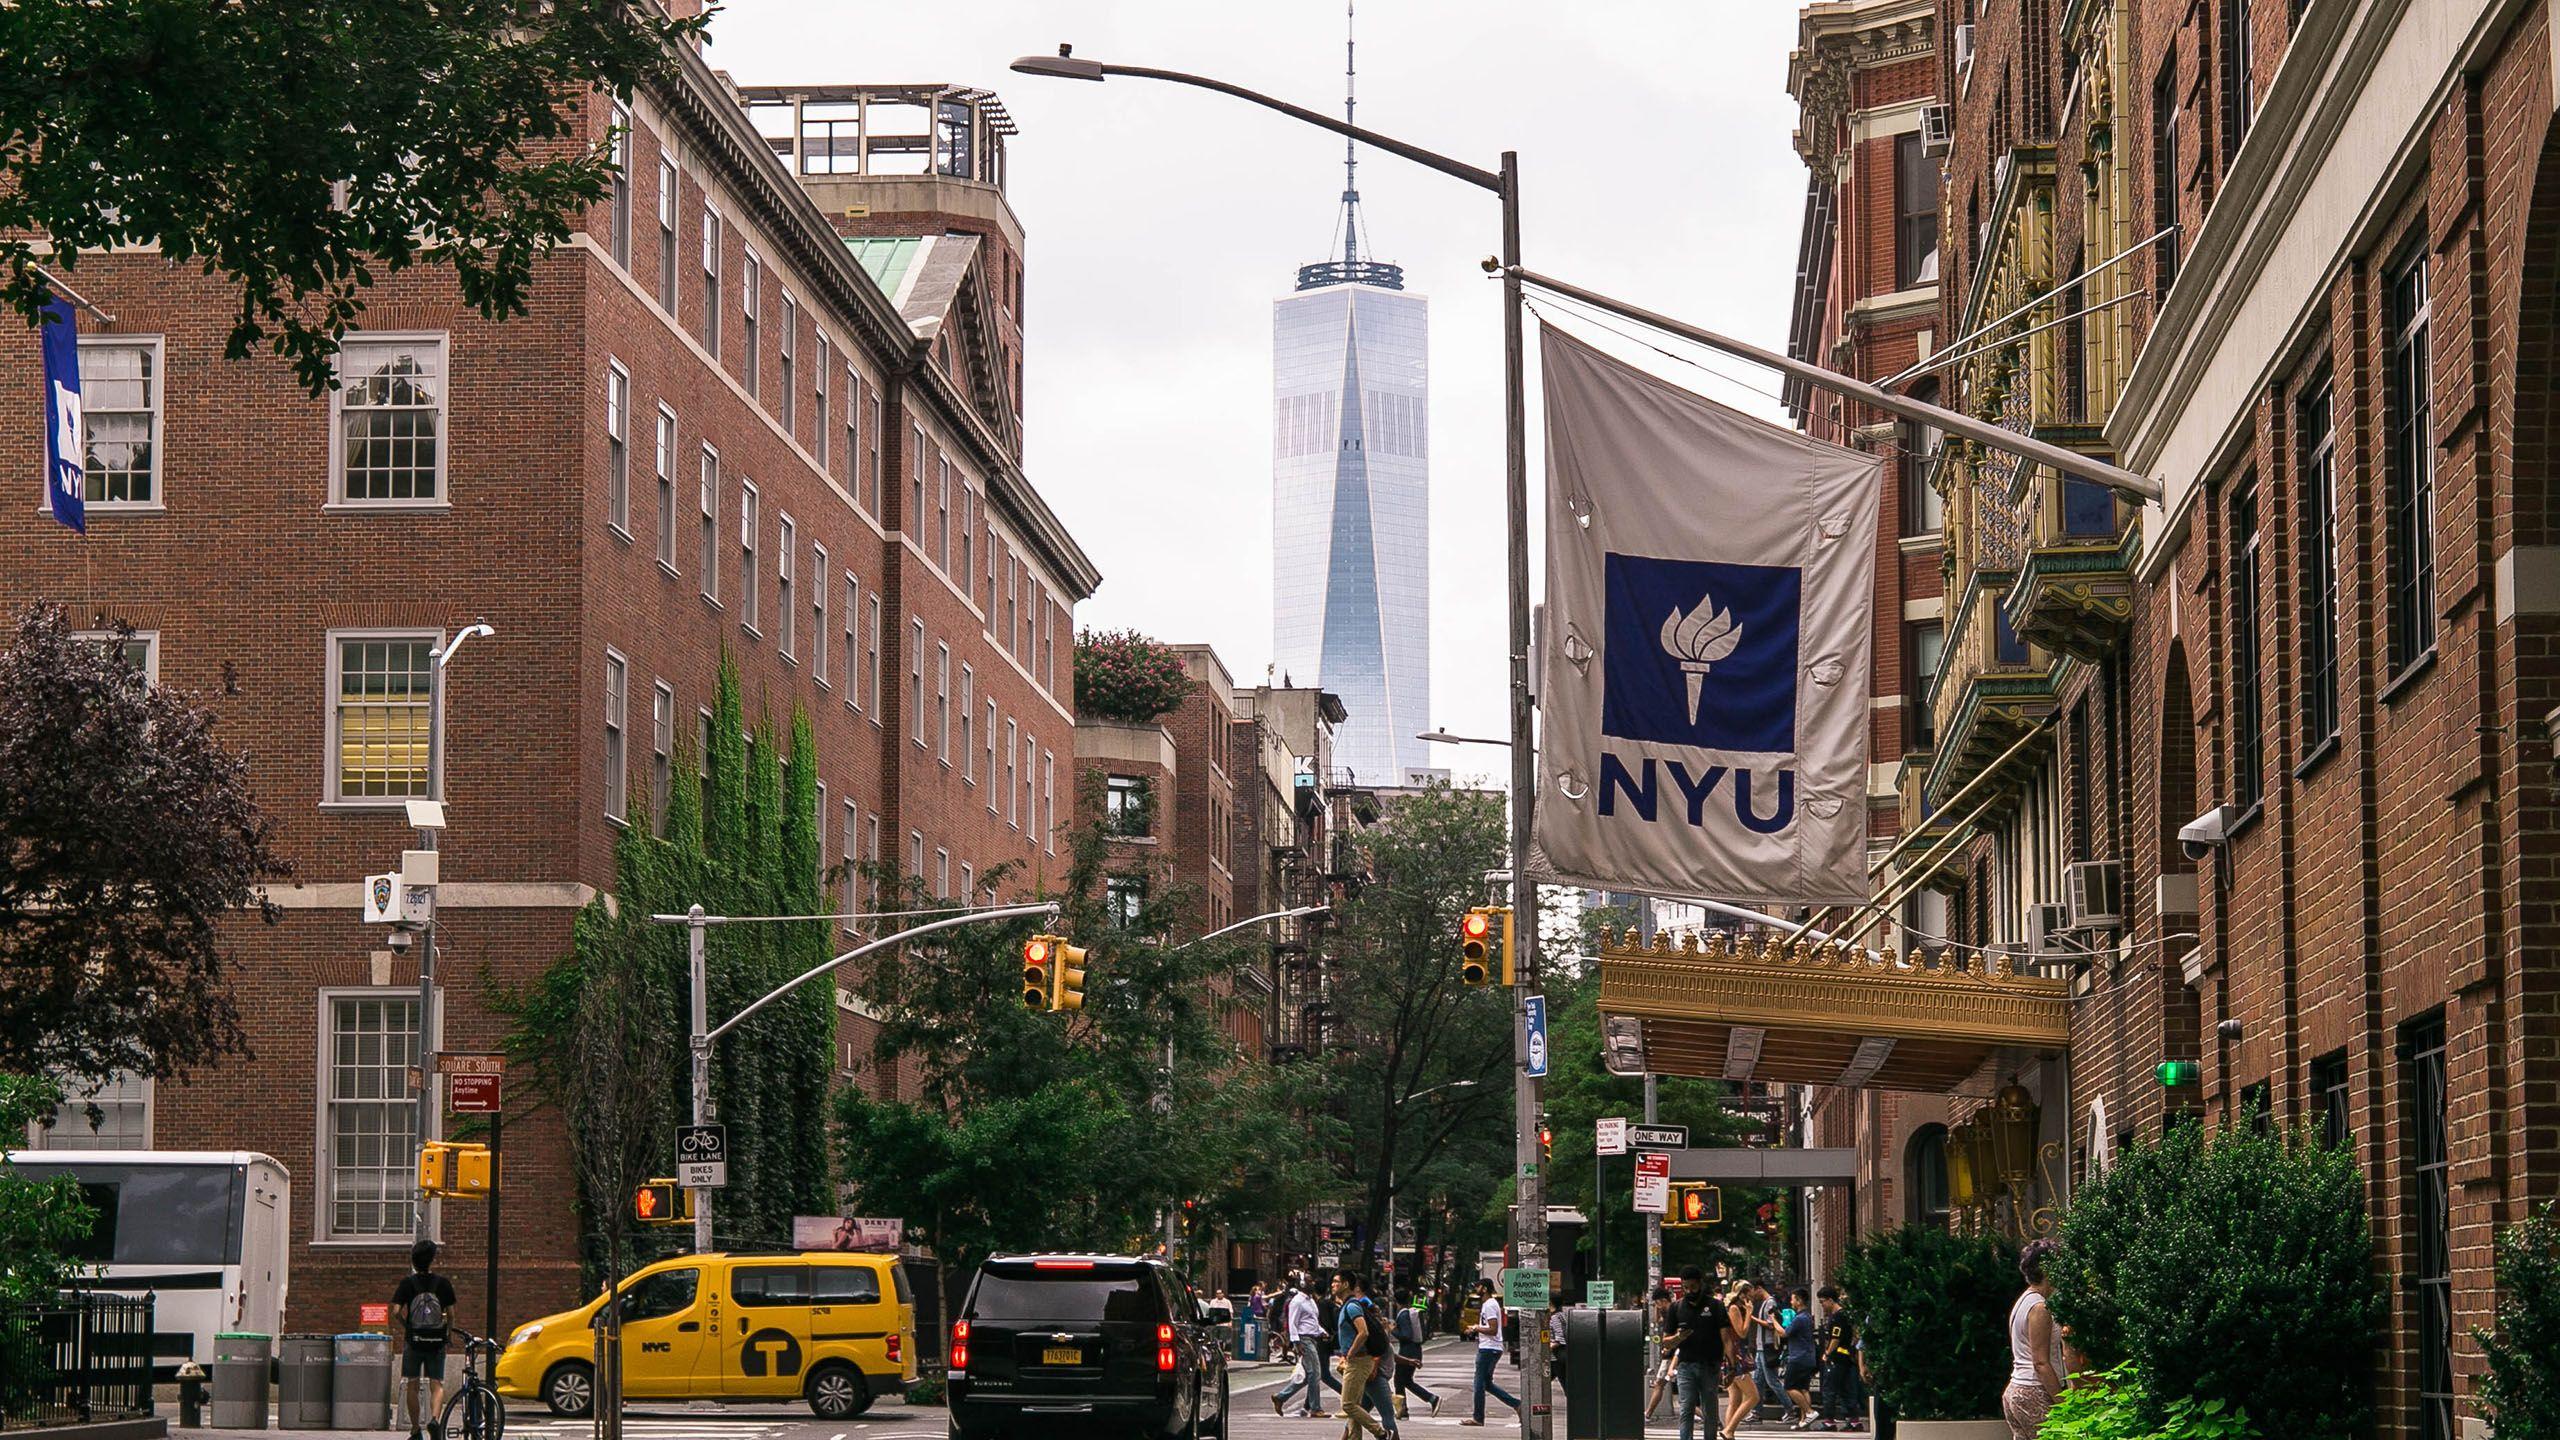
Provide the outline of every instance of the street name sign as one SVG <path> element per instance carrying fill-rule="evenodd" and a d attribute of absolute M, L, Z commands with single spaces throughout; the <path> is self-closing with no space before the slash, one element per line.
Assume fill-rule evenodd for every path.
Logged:
<path fill-rule="evenodd" d="M 1636 1212 L 1657 1215 L 1667 1214 L 1669 1208 L 1670 1158 L 1667 1153 L 1655 1151 L 1641 1151 L 1636 1154 L 1631 1208 Z"/>
<path fill-rule="evenodd" d="M 440 1052 L 436 1058 L 437 1073 L 447 1076 L 503 1076 L 505 1066 L 503 1054 Z"/>
<path fill-rule="evenodd" d="M 1550 1271 L 1514 1267 L 1503 1270 L 1504 1305 L 1510 1309 L 1544 1310 L 1550 1306 Z"/>
<path fill-rule="evenodd" d="M 1618 1155 L 1627 1153 L 1629 1148 L 1627 1140 L 1628 1124 L 1624 1117 L 1600 1118 L 1596 1123 L 1597 1150 L 1600 1155 Z"/>
<path fill-rule="evenodd" d="M 1682 1125 L 1633 1124 L 1627 1128 L 1627 1141 L 1630 1146 L 1640 1149 L 1669 1150 L 1689 1148 L 1689 1128 Z"/>
<path fill-rule="evenodd" d="M 724 1188 L 726 1183 L 726 1149 L 725 1126 L 717 1123 L 680 1126 L 678 1144 L 678 1181 L 683 1187 L 693 1189 Z"/>

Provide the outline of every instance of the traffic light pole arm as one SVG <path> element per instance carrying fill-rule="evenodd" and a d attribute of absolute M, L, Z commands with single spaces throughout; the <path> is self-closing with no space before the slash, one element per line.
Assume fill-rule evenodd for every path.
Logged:
<path fill-rule="evenodd" d="M 779 986 L 717 1026 L 697 1033 L 692 1042 L 696 1048 L 706 1047 L 790 991 L 854 959 L 922 935 L 964 925 L 1036 915 L 1054 917 L 1061 907 L 1054 901 L 976 911 L 921 924 L 866 943 L 823 962 Z M 651 916 L 653 920 L 691 921 L 689 916 Z M 705 923 L 718 923 L 714 917 L 704 917 Z"/>

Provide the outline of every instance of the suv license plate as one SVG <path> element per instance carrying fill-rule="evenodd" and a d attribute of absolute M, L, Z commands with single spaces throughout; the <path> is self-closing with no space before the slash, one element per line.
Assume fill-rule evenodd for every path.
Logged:
<path fill-rule="evenodd" d="M 1082 1364 L 1082 1352 L 1079 1348 L 1069 1347 L 1049 1347 L 1044 1349 L 1042 1361 L 1043 1365 L 1060 1366 L 1073 1366 Z"/>

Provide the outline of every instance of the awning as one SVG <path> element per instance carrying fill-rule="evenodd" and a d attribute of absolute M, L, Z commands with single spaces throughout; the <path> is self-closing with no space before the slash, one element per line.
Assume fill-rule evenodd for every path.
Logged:
<path fill-rule="evenodd" d="M 2011 1054 L 2019 1061 L 2067 1048 L 2067 990 L 2062 980 L 2013 973 L 2004 962 L 1943 951 L 1907 957 L 1813 942 L 1781 943 L 1762 937 L 1733 942 L 1719 936 L 1601 946 L 1601 1009 L 1605 1015 L 1634 1017 L 1642 1022 L 1645 1065 L 1652 1073 L 1942 1093 L 1955 1089 L 1998 1055 Z"/>

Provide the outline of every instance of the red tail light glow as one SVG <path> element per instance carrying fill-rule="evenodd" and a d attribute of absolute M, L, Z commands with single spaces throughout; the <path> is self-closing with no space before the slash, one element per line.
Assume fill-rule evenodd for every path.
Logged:
<path fill-rule="evenodd" d="M 959 1320 L 952 1323 L 949 1368 L 954 1371 L 965 1371 L 969 1364 L 969 1341 L 971 1326 L 968 1320 Z M 893 1335 L 890 1339 L 890 1359 L 897 1359 L 897 1337 Z"/>
<path fill-rule="evenodd" d="M 1174 1332 L 1170 1324 L 1159 1324 L 1156 1337 L 1158 1344 L 1156 1367 L 1159 1373 L 1170 1373 L 1176 1368 L 1175 1350 L 1173 1346 Z"/>
<path fill-rule="evenodd" d="M 886 1336 L 886 1359 L 892 1363 L 902 1363 L 902 1337 L 895 1333 Z M 965 1327 L 966 1322 L 958 1322 Z"/>
<path fill-rule="evenodd" d="M 1039 1270 L 1090 1270 L 1094 1268 L 1093 1262 L 1086 1261 L 1043 1260 L 1034 1262 L 1034 1269 Z"/>

